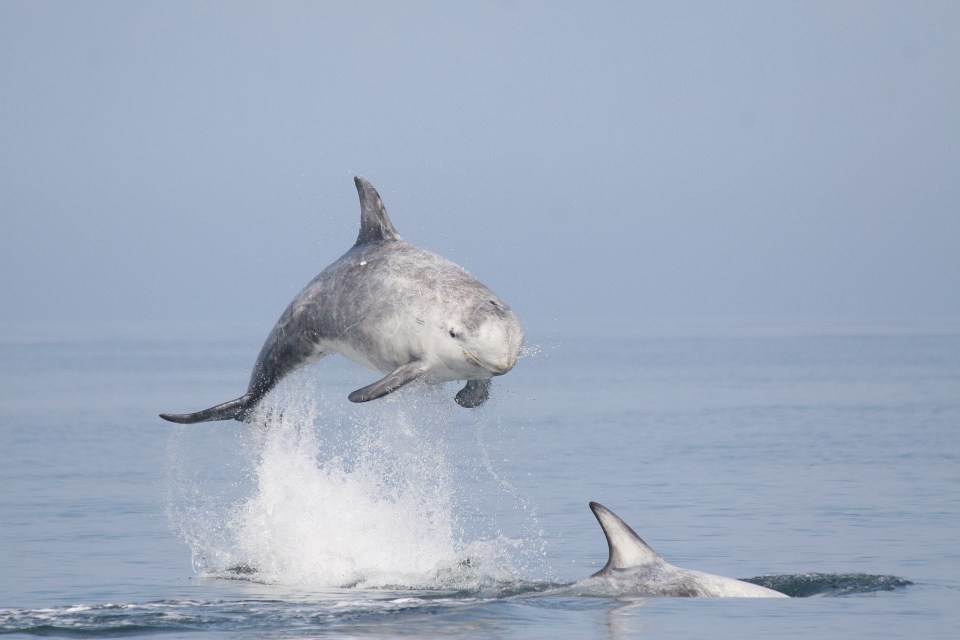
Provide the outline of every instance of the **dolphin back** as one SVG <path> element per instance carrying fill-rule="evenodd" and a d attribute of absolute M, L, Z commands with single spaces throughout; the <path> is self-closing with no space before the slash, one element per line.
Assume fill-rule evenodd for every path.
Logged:
<path fill-rule="evenodd" d="M 642 540 L 626 523 L 610 510 L 596 502 L 591 502 L 589 506 L 600 524 L 607 539 L 610 554 L 606 566 L 590 577 L 610 580 L 619 588 L 626 588 L 632 593 L 685 597 L 788 597 L 784 594 L 758 585 L 726 577 L 680 568 L 668 563 Z"/>

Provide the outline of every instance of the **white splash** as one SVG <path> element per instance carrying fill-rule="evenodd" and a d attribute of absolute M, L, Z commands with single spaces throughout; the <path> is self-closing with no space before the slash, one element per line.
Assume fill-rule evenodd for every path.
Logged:
<path fill-rule="evenodd" d="M 344 406 L 341 394 L 327 403 L 307 376 L 295 376 L 263 401 L 253 425 L 236 425 L 229 433 L 233 444 L 215 443 L 223 458 L 241 460 L 226 494 L 236 494 L 228 501 L 210 496 L 214 482 L 203 482 L 185 472 L 190 454 L 182 443 L 171 454 L 175 493 L 171 498 L 173 522 L 193 551 L 195 569 L 201 574 L 240 577 L 270 583 L 328 588 L 353 587 L 475 590 L 518 579 L 514 561 L 522 542 L 499 534 L 477 541 L 464 541 L 465 528 L 457 517 L 458 463 L 448 450 L 455 408 L 445 388 L 421 384 L 361 407 Z"/>
<path fill-rule="evenodd" d="M 286 405 L 283 413 L 268 407 L 267 427 L 251 433 L 260 459 L 256 467 L 254 494 L 235 509 L 229 525 L 236 533 L 237 551 L 263 580 L 339 587 L 392 581 L 401 584 L 442 564 L 454 562 L 458 551 L 453 532 L 449 470 L 439 449 L 443 438 L 426 438 L 405 412 L 398 412 L 390 424 L 374 418 L 359 426 L 356 452 L 343 451 L 331 458 L 325 458 L 315 431 L 316 408 Z"/>

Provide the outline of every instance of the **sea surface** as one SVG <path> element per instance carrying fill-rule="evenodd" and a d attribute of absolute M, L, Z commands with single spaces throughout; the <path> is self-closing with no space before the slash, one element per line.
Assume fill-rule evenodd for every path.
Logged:
<path fill-rule="evenodd" d="M 607 321 L 529 330 L 526 353 L 515 370 L 495 381 L 491 400 L 479 410 L 462 410 L 452 401 L 457 385 L 413 385 L 379 401 L 354 406 L 345 396 L 380 376 L 334 355 L 292 376 L 264 402 L 256 423 L 169 424 L 156 414 L 198 410 L 241 395 L 268 325 L 0 325 L 0 634 L 81 637 L 162 635 L 167 638 L 263 637 L 666 638 L 820 637 L 851 638 L 957 638 L 960 615 L 960 323 L 709 322 L 650 325 Z M 790 599 L 688 599 L 599 592 L 582 581 L 607 562 L 607 542 L 587 505 L 593 499 L 615 511 L 672 564 L 732 577 L 756 579 L 801 597 Z"/>

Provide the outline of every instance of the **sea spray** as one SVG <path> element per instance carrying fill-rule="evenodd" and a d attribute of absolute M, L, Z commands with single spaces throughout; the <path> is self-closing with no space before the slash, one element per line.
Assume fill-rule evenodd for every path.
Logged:
<path fill-rule="evenodd" d="M 450 401 L 447 388 L 417 383 L 377 402 L 358 406 L 345 404 L 339 393 L 328 399 L 307 374 L 296 374 L 266 398 L 250 425 L 227 424 L 210 465 L 225 464 L 237 475 L 219 497 L 211 482 L 198 482 L 183 459 L 173 461 L 178 489 L 172 499 L 175 525 L 193 552 L 195 568 L 202 574 L 255 580 L 270 583 L 324 587 L 387 587 L 429 589 L 479 590 L 519 580 L 526 541 L 501 532 L 496 509 L 479 512 L 463 505 L 476 504 L 468 497 L 479 488 L 474 480 L 482 469 L 489 486 L 491 463 L 486 443 L 478 452 L 477 432 L 454 423 L 473 415 L 467 422 L 490 420 L 479 413 L 465 412 Z M 509 502 L 517 497 L 503 493 L 503 478 L 497 477 L 497 485 L 480 488 Z M 183 445 L 172 448 L 171 457 L 197 455 Z"/>
<path fill-rule="evenodd" d="M 461 436 L 469 449 L 470 465 L 461 465 L 460 484 L 468 489 L 461 492 L 460 513 L 472 513 L 473 530 L 461 532 L 466 536 L 472 535 L 485 540 L 497 540 L 499 547 L 498 554 L 521 575 L 553 579 L 555 574 L 546 561 L 546 535 L 539 518 L 536 505 L 518 485 L 516 479 L 526 473 L 528 461 L 515 458 L 517 432 L 523 429 L 523 423 L 504 422 L 499 412 L 484 410 L 472 413 L 471 433 Z M 502 529 L 505 514 L 510 513 L 509 521 L 520 528 L 508 536 Z"/>
<path fill-rule="evenodd" d="M 257 568 L 258 579 L 273 582 L 338 587 L 359 585 L 406 584 L 442 565 L 455 563 L 458 550 L 453 534 L 452 489 L 449 467 L 442 453 L 444 424 L 419 425 L 410 411 L 379 405 L 367 413 L 348 430 L 327 429 L 327 437 L 318 436 L 326 426 L 312 401 L 291 402 L 290 394 L 284 394 L 282 408 L 267 405 L 261 413 L 266 426 L 251 433 L 258 455 L 252 496 L 235 507 L 228 526 L 235 532 L 237 550 L 246 565 Z M 320 444 L 346 435 L 349 439 L 325 450 Z M 430 426 L 429 435 L 421 429 Z"/>
<path fill-rule="evenodd" d="M 194 426 L 174 426 L 167 444 L 166 457 L 166 474 L 164 486 L 167 519 L 175 533 L 187 544 L 191 552 L 191 562 L 195 572 L 202 575 L 236 563 L 235 540 L 225 517 L 229 507 L 249 494 L 249 459 L 239 454 L 240 433 L 247 427 L 238 423 L 219 423 L 215 429 L 199 429 Z"/>

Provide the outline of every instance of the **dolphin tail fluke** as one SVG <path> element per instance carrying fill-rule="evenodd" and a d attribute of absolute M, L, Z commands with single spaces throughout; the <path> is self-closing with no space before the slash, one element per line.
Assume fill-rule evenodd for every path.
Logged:
<path fill-rule="evenodd" d="M 247 394 L 238 398 L 195 413 L 183 414 L 159 414 L 162 419 L 172 422 L 183 424 L 190 424 L 202 422 L 234 419 L 243 421 L 247 413 L 256 403 L 253 394 Z"/>

